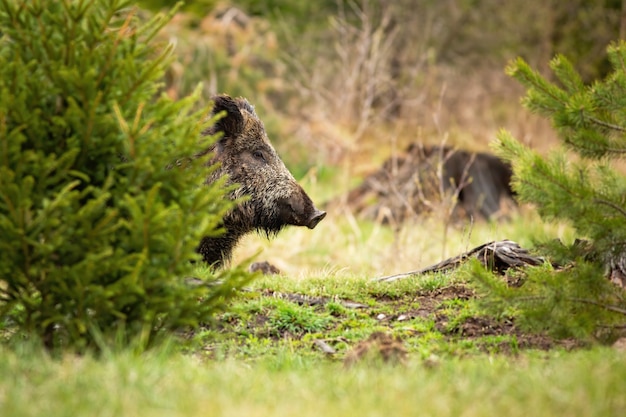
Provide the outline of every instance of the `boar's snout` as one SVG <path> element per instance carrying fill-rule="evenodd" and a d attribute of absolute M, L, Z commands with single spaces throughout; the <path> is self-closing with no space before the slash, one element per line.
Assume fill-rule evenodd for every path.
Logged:
<path fill-rule="evenodd" d="M 308 223 L 305 225 L 310 229 L 314 229 L 320 221 L 324 219 L 326 215 L 326 212 L 324 211 L 319 210 L 314 207 L 314 212 L 308 220 Z"/>
<path fill-rule="evenodd" d="M 316 208 L 311 200 L 304 190 L 300 189 L 299 191 L 287 198 L 281 199 L 277 202 L 279 207 L 281 220 L 286 224 L 297 226 L 305 226 L 311 229 L 315 228 L 320 221 L 326 216 L 326 212 Z"/>

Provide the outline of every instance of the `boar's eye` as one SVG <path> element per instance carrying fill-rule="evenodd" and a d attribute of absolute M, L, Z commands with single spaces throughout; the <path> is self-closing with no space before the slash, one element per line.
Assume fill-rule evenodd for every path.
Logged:
<path fill-rule="evenodd" d="M 255 150 L 253 153 L 253 157 L 258 160 L 264 162 L 266 162 L 266 159 L 264 153 L 260 150 Z"/>

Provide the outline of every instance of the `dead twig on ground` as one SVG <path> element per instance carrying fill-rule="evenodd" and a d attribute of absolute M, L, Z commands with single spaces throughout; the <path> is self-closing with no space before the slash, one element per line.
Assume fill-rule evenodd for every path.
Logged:
<path fill-rule="evenodd" d="M 529 265 L 533 266 L 540 265 L 546 261 L 542 258 L 531 255 L 527 250 L 519 246 L 516 242 L 507 240 L 489 242 L 474 248 L 462 254 L 447 259 L 434 265 L 419 270 L 398 274 L 376 278 L 375 280 L 381 282 L 391 282 L 412 276 L 440 272 L 445 272 L 457 268 L 470 258 L 478 259 L 485 267 L 491 270 L 502 274 L 507 270 L 511 268 L 517 268 Z"/>

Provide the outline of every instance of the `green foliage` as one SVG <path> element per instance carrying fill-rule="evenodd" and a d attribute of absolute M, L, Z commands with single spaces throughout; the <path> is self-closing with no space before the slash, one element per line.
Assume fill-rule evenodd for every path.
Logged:
<path fill-rule="evenodd" d="M 520 287 L 512 287 L 486 270 L 477 262 L 472 269 L 473 277 L 482 284 L 489 294 L 483 301 L 483 305 L 489 310 L 515 316 L 517 324 L 528 330 L 539 332 L 547 332 L 559 338 L 571 337 L 588 340 L 591 335 L 598 338 L 611 340 L 611 331 L 597 331 L 606 330 L 616 321 L 616 313 L 610 309 L 620 300 L 613 284 L 601 277 L 602 271 L 597 265 L 581 261 L 577 267 L 567 271 L 557 271 L 549 264 L 528 268 L 524 275 L 524 284 Z"/>
<path fill-rule="evenodd" d="M 513 186 L 520 200 L 534 204 L 544 220 L 565 220 L 574 227 L 579 237 L 590 240 L 588 246 L 583 252 L 578 244 L 567 247 L 557 241 L 545 243 L 546 248 L 565 262 L 575 261 L 575 265 L 571 270 L 560 272 L 532 269 L 522 292 L 530 292 L 520 296 L 522 300 L 531 300 L 525 315 L 563 333 L 588 334 L 600 324 L 609 326 L 616 318 L 610 319 L 603 313 L 610 312 L 623 322 L 626 305 L 620 289 L 608 284 L 604 271 L 619 272 L 626 255 L 626 180 L 612 163 L 626 153 L 626 114 L 623 110 L 626 106 L 626 42 L 611 44 L 607 52 L 614 70 L 604 79 L 587 86 L 568 60 L 559 55 L 549 63 L 557 82 L 549 82 L 520 58 L 507 68 L 508 73 L 521 82 L 528 90 L 523 104 L 532 111 L 550 118 L 558 132 L 564 146 L 544 157 L 521 144 L 505 131 L 499 134 L 498 152 L 513 165 L 514 173 Z M 561 331 L 569 325 L 569 330 Z"/>
<path fill-rule="evenodd" d="M 304 307 L 285 302 L 281 302 L 276 305 L 275 310 L 271 313 L 269 321 L 271 327 L 279 332 L 288 332 L 292 334 L 299 334 L 317 332 L 323 331 L 329 325 L 331 318 L 325 315 L 317 314 L 309 308 Z"/>
<path fill-rule="evenodd" d="M 582 158 L 574 159 L 571 154 L 559 148 L 546 158 L 522 145 L 505 132 L 501 132 L 498 148 L 501 154 L 513 163 L 515 172 L 514 186 L 521 200 L 536 204 L 541 214 L 548 219 L 562 219 L 570 221 L 581 235 L 592 239 L 599 249 L 606 250 L 626 244 L 626 202 L 624 198 L 626 179 L 611 165 L 611 161 L 626 154 L 626 116 L 622 110 L 626 105 L 626 72 L 623 67 L 626 62 L 626 44 L 621 43 L 610 46 L 608 52 L 615 69 L 605 80 L 596 82 L 591 85 L 584 85 L 566 58 L 558 56 L 550 64 L 560 84 L 548 82 L 519 58 L 507 71 L 529 89 L 523 104 L 531 110 L 551 118 L 567 150 L 579 154 Z"/>
<path fill-rule="evenodd" d="M 177 0 L 140 0 L 138 3 L 143 7 L 151 10 L 158 11 L 164 9 L 169 9 L 178 5 L 184 11 L 188 11 L 200 15 L 200 16 L 205 14 L 209 11 L 213 9 L 218 2 L 217 0 L 189 0 L 185 1 Z"/>
<path fill-rule="evenodd" d="M 164 70 L 171 61 L 171 47 L 156 46 L 154 36 L 169 19 L 162 14 L 142 23 L 126 0 L 1 2 L 0 6 L 0 214 L 0 320 L 16 324 L 20 334 L 41 339 L 48 348 L 68 347 L 79 350 L 118 341 L 132 341 L 141 349 L 151 346 L 163 331 L 194 325 L 209 320 L 231 294 L 232 287 L 243 284 L 248 277 L 239 270 L 219 277 L 207 276 L 207 280 L 221 279 L 222 285 L 188 287 L 181 278 L 190 272 L 200 237 L 216 233 L 221 217 L 229 207 L 220 184 L 201 187 L 207 168 L 190 158 L 198 149 L 198 139 L 207 110 L 192 112 L 198 93 L 177 102 L 158 94 Z"/>

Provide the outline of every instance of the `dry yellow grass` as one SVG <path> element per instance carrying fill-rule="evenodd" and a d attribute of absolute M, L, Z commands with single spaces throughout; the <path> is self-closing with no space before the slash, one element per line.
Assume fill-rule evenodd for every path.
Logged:
<path fill-rule="evenodd" d="M 238 264 L 249 259 L 269 261 L 280 269 L 285 276 L 296 279 L 304 279 L 311 276 L 323 277 L 332 274 L 367 276 L 373 277 L 411 271 L 428 266 L 492 240 L 512 239 L 525 247 L 530 247 L 538 240 L 549 238 L 559 238 L 569 243 L 575 236 L 574 231 L 565 224 L 543 222 L 531 207 L 522 207 L 511 212 L 509 219 L 491 222 L 469 220 L 452 223 L 446 214 L 434 214 L 407 222 L 397 229 L 355 217 L 346 206 L 333 206 L 324 220 L 313 230 L 302 228 L 288 227 L 269 241 L 265 236 L 256 234 L 248 235 L 235 250 L 233 263 Z M 315 201 L 320 201 L 316 196 L 327 194 L 329 185 L 316 183 L 310 179 L 301 183 Z M 447 207 L 442 207 L 442 212 L 447 213 Z"/>

